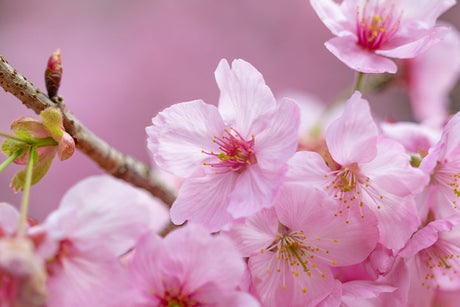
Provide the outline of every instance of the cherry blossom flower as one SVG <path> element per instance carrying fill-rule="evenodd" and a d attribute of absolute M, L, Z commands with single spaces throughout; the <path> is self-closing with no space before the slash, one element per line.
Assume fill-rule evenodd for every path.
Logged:
<path fill-rule="evenodd" d="M 275 202 L 275 208 L 267 209 L 248 218 L 241 224 L 235 225 L 229 232 L 238 244 L 243 255 L 249 257 L 249 267 L 257 293 L 265 306 L 313 306 L 325 298 L 333 290 L 334 282 L 329 266 L 349 265 L 357 263 L 365 259 L 375 246 L 378 238 L 377 221 L 370 211 L 368 219 L 358 222 L 362 217 L 354 212 L 348 215 L 337 214 L 332 203 L 337 202 L 331 199 L 322 191 L 293 184 L 285 184 L 281 189 L 280 193 Z"/>
<path fill-rule="evenodd" d="M 426 191 L 426 197 L 423 201 L 426 203 L 420 205 L 427 207 L 426 212 L 430 208 L 436 218 L 445 218 L 459 212 L 458 205 L 460 194 L 458 181 L 460 170 L 460 140 L 458 132 L 460 128 L 460 113 L 456 113 L 446 125 L 440 140 L 435 146 L 431 148 L 428 154 L 421 162 L 420 167 L 426 173 L 431 176 L 430 184 Z"/>
<path fill-rule="evenodd" d="M 163 239 L 152 233 L 145 234 L 136 245 L 134 255 L 128 266 L 130 288 L 120 295 L 125 297 L 115 306 L 131 306 L 135 307 L 148 306 L 242 306 L 259 306 L 258 302 L 248 294 L 237 290 L 245 271 L 245 264 L 231 240 L 224 235 L 211 236 L 202 226 L 195 224 L 189 224 L 170 233 Z"/>
<path fill-rule="evenodd" d="M 295 152 L 298 140 L 299 110 L 295 102 L 287 100 L 277 103 L 269 88 L 265 84 L 262 75 L 248 63 L 242 60 L 235 60 L 230 68 L 226 60 L 221 60 L 214 74 L 220 90 L 219 108 L 199 100 L 177 104 L 162 111 L 152 120 L 153 126 L 147 127 L 148 146 L 157 165 L 177 176 L 186 178 L 171 209 L 171 219 L 176 224 L 180 224 L 187 220 L 203 224 L 211 231 L 217 231 L 237 218 L 248 216 L 264 208 L 270 207 L 287 170 L 287 161 Z"/>
<path fill-rule="evenodd" d="M 370 113 L 368 102 L 361 98 L 360 92 L 356 92 L 347 102 L 343 115 L 330 125 L 326 133 L 326 143 L 330 155 L 323 157 L 316 153 L 307 151 L 299 152 L 290 160 L 289 165 L 288 181 L 300 183 L 307 186 L 315 186 L 324 190 L 332 197 L 339 200 L 340 204 L 337 208 L 337 212 L 361 211 L 364 206 L 371 208 L 375 213 L 379 222 L 380 240 L 386 247 L 396 249 L 402 248 L 409 237 L 416 230 L 420 223 L 412 194 L 422 191 L 428 180 L 421 170 L 412 167 L 402 145 L 390 139 L 379 136 L 377 128 Z"/>
<path fill-rule="evenodd" d="M 460 236 L 460 215 L 454 215 L 445 219 L 431 221 L 424 227 L 415 233 L 403 249 L 399 252 L 399 256 L 406 258 L 410 268 L 412 284 L 409 294 L 410 298 L 414 305 L 420 306 L 427 305 L 426 302 L 430 302 L 437 289 L 451 291 L 460 289 L 460 246 L 459 242 Z"/>
<path fill-rule="evenodd" d="M 426 0 L 420 1 L 404 0 L 400 1 L 386 0 L 343 0 L 340 5 L 332 0 L 309 0 L 312 6 L 322 21 L 336 37 L 325 43 L 328 50 L 349 67 L 360 72 L 370 73 L 397 72 L 397 65 L 389 58 L 412 58 L 425 51 L 444 37 L 448 33 L 448 28 L 440 26 L 435 26 L 436 19 L 449 8 L 455 4 L 456 0 Z"/>

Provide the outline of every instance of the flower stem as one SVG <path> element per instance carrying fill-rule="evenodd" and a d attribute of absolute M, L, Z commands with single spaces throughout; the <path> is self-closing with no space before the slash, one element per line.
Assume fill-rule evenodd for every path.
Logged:
<path fill-rule="evenodd" d="M 362 83 L 363 78 L 364 74 L 363 72 L 359 72 L 358 75 L 355 87 L 355 91 L 361 91 Z"/>
<path fill-rule="evenodd" d="M 1 172 L 19 156 L 23 153 L 24 150 L 23 149 L 19 149 L 10 156 L 9 156 L 7 160 L 0 164 L 0 172 Z"/>
<path fill-rule="evenodd" d="M 24 188 L 23 196 L 21 205 L 20 218 L 18 228 L 18 235 L 24 235 L 26 230 L 27 218 L 28 207 L 29 199 L 29 194 L 31 185 L 32 177 L 32 170 L 34 162 L 36 151 L 36 146 L 31 146 L 29 153 L 29 158 L 27 166 Z"/>

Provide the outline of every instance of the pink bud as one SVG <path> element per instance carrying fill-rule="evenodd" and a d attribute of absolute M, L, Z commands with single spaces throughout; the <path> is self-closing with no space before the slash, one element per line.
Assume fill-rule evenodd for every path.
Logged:
<path fill-rule="evenodd" d="M 49 98 L 52 98 L 56 96 L 59 88 L 62 75 L 62 69 L 61 52 L 59 48 L 53 52 L 48 61 L 47 68 L 45 72 L 45 82 Z"/>

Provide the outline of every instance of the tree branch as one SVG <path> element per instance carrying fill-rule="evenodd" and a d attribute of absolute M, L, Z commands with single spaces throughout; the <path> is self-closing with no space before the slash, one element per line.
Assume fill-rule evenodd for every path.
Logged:
<path fill-rule="evenodd" d="M 108 173 L 123 180 L 148 191 L 153 195 L 163 201 L 166 205 L 171 206 L 175 199 L 175 194 L 160 183 L 148 166 L 116 150 L 89 130 L 67 109 L 62 98 L 51 99 L 37 88 L 23 76 L 10 66 L 4 57 L 0 55 L 0 85 L 7 92 L 9 92 L 18 98 L 24 105 L 38 114 L 47 108 L 52 107 L 56 107 L 60 109 L 63 115 L 63 121 L 64 129 L 74 138 L 77 148 L 95 162 Z"/>

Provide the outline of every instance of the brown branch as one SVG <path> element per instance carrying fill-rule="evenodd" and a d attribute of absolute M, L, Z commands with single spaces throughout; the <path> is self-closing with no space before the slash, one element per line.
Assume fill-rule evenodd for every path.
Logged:
<path fill-rule="evenodd" d="M 10 66 L 3 56 L 0 56 L 0 85 L 7 92 L 9 92 L 15 96 L 27 107 L 31 109 L 37 114 L 49 107 L 56 107 L 60 109 L 63 115 L 63 124 L 66 131 L 74 138 L 77 148 L 95 162 L 108 173 L 123 180 L 148 191 L 153 195 L 163 201 L 166 205 L 171 206 L 175 199 L 175 194 L 160 183 L 148 166 L 116 150 L 85 127 L 66 107 L 62 98 L 51 99 L 37 88 L 23 76 Z"/>

